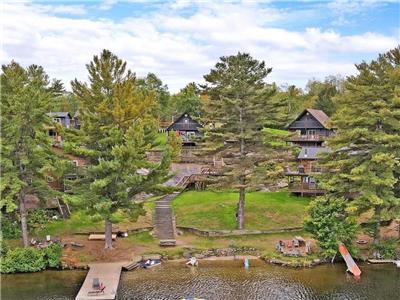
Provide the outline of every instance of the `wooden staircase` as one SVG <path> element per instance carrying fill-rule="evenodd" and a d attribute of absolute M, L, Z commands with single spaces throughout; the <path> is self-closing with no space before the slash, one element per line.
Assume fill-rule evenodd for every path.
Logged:
<path fill-rule="evenodd" d="M 60 213 L 63 218 L 64 219 L 65 219 L 69 218 L 71 213 L 68 204 L 61 200 L 57 198 L 57 202 L 58 208 Z"/>
<path fill-rule="evenodd" d="M 156 202 L 155 213 L 155 231 L 156 235 L 160 241 L 160 246 L 176 246 L 175 233 L 175 229 L 174 218 L 171 203 L 180 193 L 174 192 L 162 198 Z"/>

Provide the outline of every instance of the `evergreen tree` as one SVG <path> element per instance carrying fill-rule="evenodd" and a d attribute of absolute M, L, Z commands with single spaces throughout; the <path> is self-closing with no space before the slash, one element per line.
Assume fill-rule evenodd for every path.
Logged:
<path fill-rule="evenodd" d="M 333 117 L 333 124 L 337 126 L 337 134 L 328 141 L 328 145 L 333 151 L 324 158 L 324 166 L 332 171 L 323 177 L 323 185 L 328 191 L 328 197 L 338 199 L 346 199 L 346 213 L 358 215 L 371 209 L 374 213 L 372 219 L 374 223 L 374 245 L 380 244 L 380 224 L 382 214 L 390 215 L 392 211 L 399 207 L 399 196 L 396 190 L 399 181 L 400 133 L 400 47 L 398 47 L 389 52 L 379 55 L 378 59 L 356 65 L 359 75 L 348 77 L 345 86 L 345 92 L 337 97 L 339 109 Z"/>
<path fill-rule="evenodd" d="M 148 73 L 145 78 L 140 78 L 137 80 L 137 84 L 145 94 L 155 93 L 156 101 L 156 105 L 153 109 L 154 114 L 160 118 L 163 119 L 170 116 L 170 94 L 168 90 L 168 86 L 162 83 L 161 79 L 157 77 L 154 73 Z"/>
<path fill-rule="evenodd" d="M 203 123 L 207 124 L 211 123 L 215 126 L 206 126 L 205 139 L 208 148 L 223 155 L 232 157 L 232 164 L 226 167 L 225 173 L 239 191 L 239 198 L 237 210 L 237 221 L 239 230 L 244 228 L 244 214 L 245 192 L 251 181 L 256 166 L 265 159 L 262 127 L 269 113 L 268 108 L 268 101 L 273 91 L 263 82 L 272 69 L 265 67 L 265 63 L 252 58 L 249 54 L 241 53 L 235 55 L 222 57 L 209 74 L 205 75 L 206 84 L 203 88 L 205 93 L 210 97 L 205 109 L 206 113 Z"/>
<path fill-rule="evenodd" d="M 18 207 L 20 212 L 22 236 L 24 247 L 28 246 L 27 212 L 25 208 L 24 198 L 28 194 L 36 194 L 42 196 L 53 196 L 45 180 L 43 171 L 51 166 L 51 141 L 47 135 L 45 125 L 50 123 L 50 119 L 46 116 L 52 100 L 63 91 L 59 81 L 51 82 L 41 66 L 32 65 L 25 69 L 14 61 L 7 65 L 2 65 L 1 84 L 1 109 L 2 115 L 1 138 L 1 194 L 0 207 L 8 212 L 12 212 Z"/>
<path fill-rule="evenodd" d="M 174 108 L 173 110 L 178 114 L 187 113 L 193 117 L 200 117 L 201 108 L 202 102 L 200 95 L 200 91 L 198 87 L 197 87 L 195 83 L 190 83 L 187 85 L 176 94 L 171 97 L 171 104 Z"/>
<path fill-rule="evenodd" d="M 293 85 L 291 85 L 284 89 L 279 89 L 275 86 L 276 92 L 271 100 L 273 104 L 271 105 L 271 109 L 275 112 L 276 116 L 273 120 L 267 120 L 265 126 L 274 128 L 285 129 L 288 124 L 296 118 L 298 114 L 302 111 L 303 107 L 304 96 L 302 90 Z"/>
<path fill-rule="evenodd" d="M 335 96 L 343 92 L 344 88 L 343 83 L 343 79 L 339 76 L 332 76 L 332 75 L 325 78 L 323 82 L 315 80 L 310 80 L 307 84 L 307 90 L 308 92 L 305 96 L 305 108 L 314 108 L 322 110 L 329 116 L 333 115 L 336 110 L 336 105 Z"/>
<path fill-rule="evenodd" d="M 72 89 L 79 102 L 79 110 L 82 126 L 83 138 L 76 146 L 76 151 L 85 155 L 88 161 L 88 165 L 85 177 L 76 183 L 75 193 L 69 200 L 76 205 L 87 208 L 94 215 L 101 216 L 105 222 L 105 249 L 112 249 L 112 223 L 117 222 L 116 213 L 121 210 L 134 221 L 139 215 L 144 213 L 143 207 L 132 200 L 135 195 L 141 192 L 150 190 L 168 174 L 170 156 L 167 150 L 160 164 L 149 163 L 145 153 L 151 148 L 158 125 L 154 113 L 156 106 L 156 96 L 154 92 L 143 91 L 138 85 L 135 75 L 126 68 L 126 63 L 107 50 L 103 50 L 100 56 L 94 56 L 93 61 L 87 65 L 89 76 L 89 84 L 83 83 L 76 80 L 72 82 Z"/>

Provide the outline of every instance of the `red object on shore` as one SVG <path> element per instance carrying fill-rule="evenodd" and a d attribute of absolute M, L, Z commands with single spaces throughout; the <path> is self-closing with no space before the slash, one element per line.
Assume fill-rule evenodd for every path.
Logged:
<path fill-rule="evenodd" d="M 339 251 L 344 259 L 346 263 L 349 272 L 351 272 L 354 276 L 358 277 L 361 275 L 361 271 L 357 265 L 354 261 L 344 244 L 340 243 L 342 244 L 339 244 Z"/>

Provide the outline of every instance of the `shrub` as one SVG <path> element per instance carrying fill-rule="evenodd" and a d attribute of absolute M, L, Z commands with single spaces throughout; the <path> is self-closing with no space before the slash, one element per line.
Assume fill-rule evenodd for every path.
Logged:
<path fill-rule="evenodd" d="M 1 273 L 29 272 L 35 272 L 43 270 L 46 268 L 46 261 L 44 255 L 45 254 L 43 250 L 29 247 L 30 248 L 17 248 L 8 251 L 6 256 L 2 259 L 1 264 Z"/>
<path fill-rule="evenodd" d="M 48 247 L 43 249 L 45 252 L 45 257 L 47 262 L 47 266 L 53 268 L 57 267 L 60 265 L 61 259 L 62 250 L 60 244 L 53 244 Z"/>
<path fill-rule="evenodd" d="M 32 229 L 35 228 L 41 227 L 46 224 L 50 222 L 51 219 L 50 218 L 48 212 L 44 209 L 35 209 L 37 210 L 30 211 L 27 219 L 28 227 Z"/>
<path fill-rule="evenodd" d="M 15 239 L 20 238 L 21 235 L 20 226 L 17 220 L 12 220 L 10 216 L 2 213 L 1 216 L 1 229 L 3 236 L 4 239 Z"/>
<path fill-rule="evenodd" d="M 8 245 L 4 239 L 3 238 L 1 234 L 0 235 L 0 248 L 1 246 L 0 252 L 0 256 L 1 258 L 5 257 L 9 249 Z"/>
<path fill-rule="evenodd" d="M 346 201 L 342 198 L 328 198 L 328 196 L 320 197 L 311 202 L 307 210 L 309 214 L 307 218 L 304 221 L 304 227 L 306 231 L 310 232 L 317 241 L 323 252 L 323 254 L 326 258 L 334 256 L 338 250 L 338 243 L 344 243 L 352 254 L 356 254 L 354 249 L 351 246 L 357 230 L 357 224 L 354 219 L 348 216 L 346 212 Z"/>
<path fill-rule="evenodd" d="M 49 267 L 54 268 L 60 266 L 62 250 L 60 244 L 53 244 L 48 247 L 41 249 L 31 247 L 27 248 L 17 248 L 7 251 L 6 255 L 2 256 L 2 259 L 0 265 L 0 272 L 3 273 L 33 272 L 41 271 Z"/>
<path fill-rule="evenodd" d="M 379 253 L 380 256 L 385 259 L 394 259 L 396 256 L 396 249 L 397 243 L 396 239 L 395 239 L 391 238 L 393 239 L 388 239 L 381 241 L 381 243 L 377 245 L 373 245 L 372 248 L 374 251 L 375 252 Z"/>

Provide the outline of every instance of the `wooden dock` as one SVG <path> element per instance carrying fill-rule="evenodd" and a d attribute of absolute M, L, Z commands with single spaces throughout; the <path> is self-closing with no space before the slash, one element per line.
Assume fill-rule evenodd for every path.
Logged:
<path fill-rule="evenodd" d="M 125 263 L 100 263 L 96 264 L 89 264 L 90 269 L 84 281 L 78 294 L 75 299 L 78 300 L 111 300 L 116 298 L 121 272 L 122 267 Z M 94 291 L 92 287 L 93 281 L 94 278 L 98 278 L 101 283 L 103 283 L 106 288 L 104 289 L 104 293 L 93 294 L 89 295 L 89 292 Z"/>
<path fill-rule="evenodd" d="M 385 259 L 368 259 L 368 262 L 372 264 L 389 264 L 394 263 L 395 265 L 396 261 L 395 260 Z"/>

